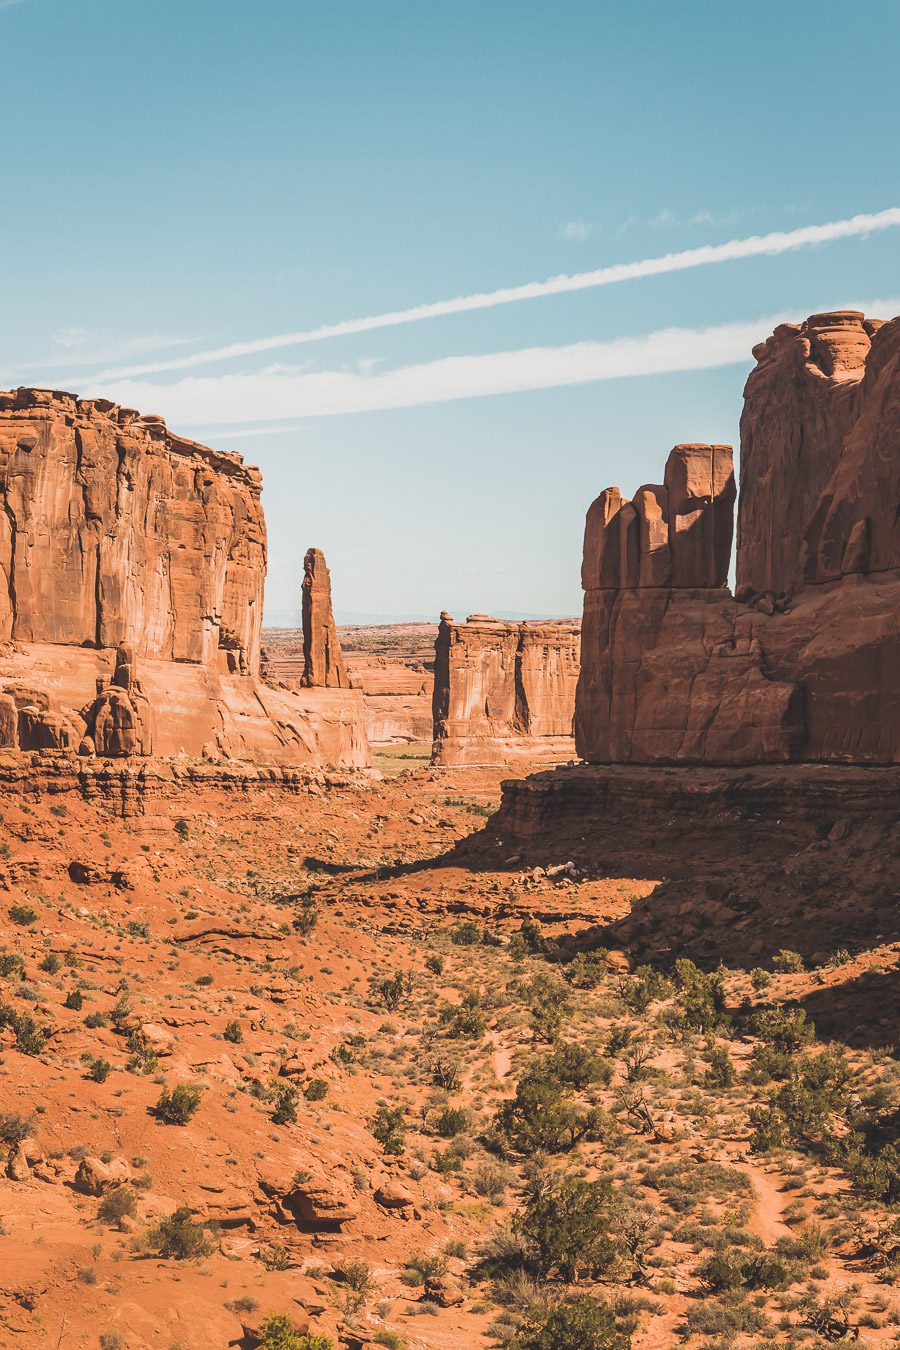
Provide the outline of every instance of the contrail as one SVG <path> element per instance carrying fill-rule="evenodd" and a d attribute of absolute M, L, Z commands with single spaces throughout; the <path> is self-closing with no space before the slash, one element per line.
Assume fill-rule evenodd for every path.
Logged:
<path fill-rule="evenodd" d="M 98 372 L 96 379 L 113 379 L 191 368 L 219 361 L 318 341 L 528 300 L 609 285 L 626 281 L 751 257 L 775 255 L 807 247 L 878 232 L 900 225 L 900 208 L 890 208 L 874 214 L 859 214 L 847 219 L 739 239 L 628 263 L 616 264 L 588 271 L 481 293 L 477 293 L 266 338 L 238 342 L 166 361 L 117 367 Z"/>

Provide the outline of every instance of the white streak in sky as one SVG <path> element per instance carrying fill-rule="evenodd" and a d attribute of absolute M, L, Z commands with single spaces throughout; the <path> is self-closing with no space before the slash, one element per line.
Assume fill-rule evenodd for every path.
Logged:
<path fill-rule="evenodd" d="M 252 355 L 340 336 L 354 334 L 523 301 L 758 256 L 772 256 L 838 240 L 863 236 L 900 225 L 900 208 L 890 208 L 874 214 L 862 214 L 829 223 L 737 239 L 718 245 L 708 245 L 629 263 L 621 263 L 571 275 L 563 275 L 488 292 L 472 294 L 271 337 L 234 343 L 161 362 L 123 366 L 98 372 L 96 379 L 111 380 L 146 374 L 187 369 L 237 357 Z"/>

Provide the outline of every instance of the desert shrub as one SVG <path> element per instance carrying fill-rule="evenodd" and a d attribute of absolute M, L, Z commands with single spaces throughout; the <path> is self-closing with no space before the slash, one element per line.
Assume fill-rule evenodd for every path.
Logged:
<path fill-rule="evenodd" d="M 381 1003 L 390 1011 L 396 1010 L 406 998 L 408 991 L 408 982 L 403 973 L 398 971 L 392 976 L 385 977 L 374 982 L 374 992 Z"/>
<path fill-rule="evenodd" d="M 588 1182 L 576 1177 L 565 1175 L 537 1182 L 532 1188 L 523 1210 L 515 1217 L 514 1227 L 527 1244 L 530 1262 L 538 1273 L 547 1278 L 557 1276 L 570 1284 L 581 1276 L 598 1278 L 608 1273 L 617 1262 L 621 1249 L 610 1231 L 614 1194 L 611 1183 L 605 1179 Z"/>
<path fill-rule="evenodd" d="M 35 923 L 38 917 L 38 913 L 33 907 L 22 904 L 15 904 L 9 908 L 8 913 L 10 920 L 14 923 L 23 926 L 29 926 Z"/>
<path fill-rule="evenodd" d="M 309 936 L 317 925 L 319 918 L 319 911 L 313 896 L 305 896 L 295 914 L 293 921 L 293 928 L 303 937 Z"/>
<path fill-rule="evenodd" d="M 71 1010 L 80 1011 L 83 1007 L 84 999 L 81 990 L 77 989 L 72 989 L 67 994 L 64 1004 L 65 1008 Z"/>
<path fill-rule="evenodd" d="M 5 1144 L 11 1146 L 17 1145 L 29 1136 L 34 1126 L 34 1117 L 15 1113 L 0 1113 L 0 1141 Z"/>
<path fill-rule="evenodd" d="M 709 1199 L 729 1200 L 752 1195 L 752 1184 L 746 1174 L 739 1169 L 713 1162 L 698 1162 L 685 1158 L 644 1169 L 644 1181 L 662 1194 L 670 1207 L 678 1213 L 682 1213 Z"/>
<path fill-rule="evenodd" d="M 178 818 L 174 823 L 173 829 L 181 841 L 186 841 L 189 835 L 189 827 L 187 821 L 183 818 Z"/>
<path fill-rule="evenodd" d="M 112 1064 L 100 1055 L 91 1059 L 89 1062 L 86 1076 L 92 1081 L 98 1083 L 102 1083 L 106 1081 L 112 1069 Z"/>
<path fill-rule="evenodd" d="M 454 925 L 450 930 L 450 938 L 455 945 L 464 946 L 470 946 L 479 945 L 481 941 L 481 931 L 478 925 L 472 920 L 466 920 Z"/>
<path fill-rule="evenodd" d="M 782 1006 L 756 1009 L 751 1015 L 749 1021 L 749 1030 L 754 1035 L 778 1052 L 784 1054 L 794 1054 L 815 1039 L 815 1027 L 807 1018 L 805 1009 L 789 1009 Z"/>
<path fill-rule="evenodd" d="M 639 965 L 632 975 L 621 980 L 619 986 L 620 997 L 629 1009 L 638 1014 L 645 1013 L 652 1003 L 670 997 L 674 991 L 670 981 L 660 972 L 648 965 Z"/>
<path fill-rule="evenodd" d="M 532 1022 L 537 1034 L 547 1039 L 553 1039 L 558 1033 L 562 1023 L 563 1016 L 569 1005 L 571 994 L 570 989 L 564 981 L 547 971 L 540 971 L 527 980 L 518 985 L 516 991 L 530 1009 Z"/>
<path fill-rule="evenodd" d="M 443 1138 L 452 1138 L 471 1128 L 473 1117 L 471 1111 L 465 1108 L 456 1108 L 447 1106 L 442 1110 L 433 1124 L 433 1128 L 436 1134 Z"/>
<path fill-rule="evenodd" d="M 134 1191 L 128 1186 L 119 1186 L 106 1193 L 102 1198 L 98 1207 L 97 1216 L 101 1222 L 119 1225 L 123 1219 L 135 1217 L 137 1210 L 137 1197 Z"/>
<path fill-rule="evenodd" d="M 303 1094 L 308 1101 L 317 1101 L 322 1100 L 327 1096 L 329 1085 L 327 1080 L 318 1077 L 310 1080 L 303 1088 Z"/>
<path fill-rule="evenodd" d="M 239 1019 L 234 1019 L 230 1020 L 226 1025 L 223 1032 L 223 1036 L 225 1040 L 233 1044 L 240 1044 L 243 1040 L 243 1031 Z"/>
<path fill-rule="evenodd" d="M 735 1079 L 735 1072 L 730 1056 L 725 1048 L 710 1045 L 707 1052 L 709 1060 L 709 1066 L 704 1075 L 703 1081 L 705 1086 L 711 1088 L 728 1088 L 734 1085 Z"/>
<path fill-rule="evenodd" d="M 269 1095 L 273 1105 L 272 1122 L 279 1125 L 295 1124 L 297 1120 L 297 1109 L 298 1091 L 294 1086 L 281 1080 L 276 1080 L 270 1085 Z"/>
<path fill-rule="evenodd" d="M 772 965 L 779 972 L 801 972 L 806 969 L 803 957 L 796 951 L 789 949 L 781 949 L 772 958 Z"/>
<path fill-rule="evenodd" d="M 750 971 L 751 984 L 754 990 L 758 993 L 762 993 L 770 987 L 773 978 L 770 972 L 761 967 L 757 967 Z"/>
<path fill-rule="evenodd" d="M 195 1222 L 189 1207 L 183 1206 L 148 1231 L 143 1244 L 147 1249 L 163 1259 L 193 1259 L 210 1254 L 214 1246 L 203 1225 Z"/>
<path fill-rule="evenodd" d="M 57 973 L 60 969 L 62 965 L 62 959 L 55 953 L 51 952 L 44 957 L 39 964 L 39 969 L 45 973 L 52 975 Z"/>
<path fill-rule="evenodd" d="M 432 1081 L 438 1086 L 447 1091 L 455 1091 L 461 1084 L 461 1067 L 459 1061 L 447 1056 L 439 1055 L 432 1059 L 429 1070 Z"/>
<path fill-rule="evenodd" d="M 738 1251 L 728 1254 L 721 1252 L 715 1253 L 702 1265 L 698 1273 L 701 1283 L 711 1292 L 718 1293 L 741 1289 L 755 1290 L 764 1289 L 784 1290 L 791 1282 L 794 1272 L 785 1260 L 768 1253 Z"/>
<path fill-rule="evenodd" d="M 487 1028 L 487 1018 L 481 1006 L 480 996 L 474 991 L 470 991 L 464 996 L 461 1005 L 444 1007 L 440 1013 L 440 1020 L 451 1037 L 483 1038 Z"/>
<path fill-rule="evenodd" d="M 107 1026 L 109 1022 L 109 1018 L 107 1014 L 98 1010 L 88 1014 L 84 1019 L 84 1026 L 89 1029 L 95 1029 Z"/>
<path fill-rule="evenodd" d="M 402 1153 L 405 1147 L 405 1110 L 401 1107 L 391 1108 L 382 1104 L 376 1111 L 371 1127 L 373 1136 L 387 1154 L 398 1155 Z"/>
<path fill-rule="evenodd" d="M 23 980 L 25 976 L 25 967 L 23 959 L 18 955 L 7 952 L 0 952 L 0 976 L 9 979 Z"/>
<path fill-rule="evenodd" d="M 675 963 L 675 981 L 677 992 L 677 1020 L 684 1028 L 705 1032 L 727 1027 L 730 1021 L 726 1008 L 726 999 L 723 976 L 718 972 L 703 972 L 688 958 L 680 958 Z"/>
<path fill-rule="evenodd" d="M 582 1090 L 594 1084 L 608 1084 L 612 1076 L 613 1069 L 611 1064 L 578 1043 L 571 1042 L 558 1044 L 552 1052 L 536 1061 L 533 1067 L 534 1075 L 555 1080 L 561 1087 Z"/>
<path fill-rule="evenodd" d="M 447 1271 L 447 1260 L 445 1256 L 437 1254 L 414 1253 L 407 1258 L 403 1265 L 401 1276 L 403 1283 L 410 1287 L 422 1287 L 428 1280 L 441 1277 Z"/>
<path fill-rule="evenodd" d="M 574 987 L 581 990 L 590 990 L 598 987 L 607 973 L 605 958 L 608 953 L 606 948 L 599 948 L 591 952 L 577 954 L 563 970 L 564 977 Z"/>
<path fill-rule="evenodd" d="M 8 1004 L 0 1004 L 0 1028 L 7 1027 L 13 1031 L 15 1038 L 15 1046 L 21 1053 L 31 1056 L 41 1055 L 50 1033 L 48 1028 L 28 1014 L 20 1014 Z"/>
<path fill-rule="evenodd" d="M 529 1074 L 520 1080 L 514 1098 L 502 1103 L 495 1118 L 495 1126 L 510 1146 L 522 1154 L 529 1155 L 539 1150 L 556 1153 L 572 1150 L 582 1140 L 599 1137 L 605 1120 L 604 1114 L 595 1108 L 585 1108 L 554 1080 Z"/>
<path fill-rule="evenodd" d="M 617 1327 L 615 1314 L 608 1306 L 590 1295 L 582 1295 L 547 1307 L 541 1303 L 534 1304 L 527 1310 L 521 1326 L 511 1341 L 511 1350 L 628 1350 L 631 1344 L 631 1337 Z"/>
<path fill-rule="evenodd" d="M 529 954 L 536 955 L 542 953 L 546 948 L 546 942 L 542 934 L 539 923 L 527 916 L 522 922 L 519 929 L 511 936 L 509 943 L 510 954 L 517 957 Z"/>
<path fill-rule="evenodd" d="M 444 960 L 439 954 L 430 954 L 426 957 L 425 964 L 427 969 L 432 973 L 439 976 L 443 973 L 444 965 Z"/>
<path fill-rule="evenodd" d="M 497 1205 L 501 1203 L 509 1186 L 516 1178 L 516 1174 L 509 1168 L 493 1161 L 486 1160 L 476 1166 L 472 1173 L 471 1180 L 477 1194 Z"/>
<path fill-rule="evenodd" d="M 100 1334 L 99 1341 L 100 1350 L 126 1350 L 126 1342 L 122 1333 L 115 1329 L 111 1329 Z"/>
<path fill-rule="evenodd" d="M 170 1091 L 166 1088 L 160 1096 L 154 1109 L 154 1113 L 158 1119 L 167 1124 L 187 1125 L 199 1107 L 202 1099 L 202 1088 L 194 1084 L 179 1083 Z"/>

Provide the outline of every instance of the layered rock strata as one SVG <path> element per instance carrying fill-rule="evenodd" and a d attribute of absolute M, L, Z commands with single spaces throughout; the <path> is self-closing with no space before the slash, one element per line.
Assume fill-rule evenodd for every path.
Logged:
<path fill-rule="evenodd" d="M 499 621 L 486 615 L 472 615 L 462 625 L 443 613 L 436 641 L 433 704 L 434 762 L 443 765 L 500 764 L 521 754 L 539 754 L 561 760 L 573 754 L 572 726 L 579 661 L 579 626 L 575 621 L 524 623 Z"/>
<path fill-rule="evenodd" d="M 630 503 L 610 488 L 590 507 L 584 534 L 582 659 L 575 718 L 578 752 L 586 762 L 732 764 L 808 760 L 893 764 L 900 753 L 900 710 L 896 672 L 900 667 L 898 503 L 900 496 L 900 319 L 884 324 L 841 312 L 782 327 L 755 351 L 758 365 L 747 381 L 743 420 L 736 600 L 726 588 L 734 491 L 728 447 L 678 445 L 669 457 L 663 485 L 640 488 Z"/>
<path fill-rule="evenodd" d="M 266 541 L 259 472 L 233 454 L 223 454 L 171 434 L 162 420 L 108 403 L 45 390 L 20 389 L 0 396 L 0 745 L 24 751 L 61 749 L 102 756 L 177 755 L 248 759 L 281 764 L 366 764 L 368 753 L 360 700 L 345 689 L 328 689 L 296 695 L 270 689 L 258 678 Z"/>

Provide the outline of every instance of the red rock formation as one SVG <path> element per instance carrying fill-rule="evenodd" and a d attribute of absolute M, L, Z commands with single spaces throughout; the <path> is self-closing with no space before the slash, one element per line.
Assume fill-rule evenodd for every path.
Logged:
<path fill-rule="evenodd" d="M 368 763 L 361 701 L 343 690 L 291 695 L 269 689 L 258 680 L 266 541 L 258 470 L 244 465 L 239 455 L 222 454 L 172 435 L 161 420 L 96 400 L 43 390 L 21 389 L 0 396 L 0 644 L 0 744 L 24 750 L 75 749 L 104 756 L 199 754 L 285 764 Z"/>
<path fill-rule="evenodd" d="M 610 488 L 589 509 L 585 533 L 582 661 L 575 720 L 578 752 L 588 762 L 679 762 L 733 764 L 802 759 L 891 763 L 900 751 L 897 671 L 900 667 L 898 509 L 900 481 L 900 319 L 884 325 L 845 313 L 815 316 L 801 326 L 783 326 L 755 351 L 759 364 L 747 381 L 742 432 L 741 491 L 737 602 L 725 588 L 734 495 L 728 447 L 676 447 L 668 461 L 663 487 L 642 487 L 631 504 Z"/>
<path fill-rule="evenodd" d="M 757 365 L 747 381 L 741 428 L 741 494 L 738 518 L 737 592 L 793 594 L 808 582 L 835 579 L 849 572 L 875 572 L 898 566 L 898 548 L 891 505 L 897 500 L 900 385 L 897 371 L 900 337 L 895 322 L 886 326 L 853 311 L 814 315 L 800 325 L 781 325 L 767 341 L 754 348 Z"/>
<path fill-rule="evenodd" d="M 350 682 L 345 666 L 332 611 L 330 574 L 322 550 L 310 548 L 304 557 L 304 576 L 302 584 L 302 613 L 304 660 L 304 672 L 302 682 L 305 687 L 319 687 L 350 688 Z"/>
<path fill-rule="evenodd" d="M 542 753 L 561 759 L 572 755 L 572 722 L 579 656 L 579 626 L 572 622 L 519 623 L 499 621 L 485 615 L 471 615 L 465 624 L 457 624 L 444 612 L 435 645 L 435 670 L 433 704 L 434 761 L 443 765 L 501 763 L 519 753 Z"/>

